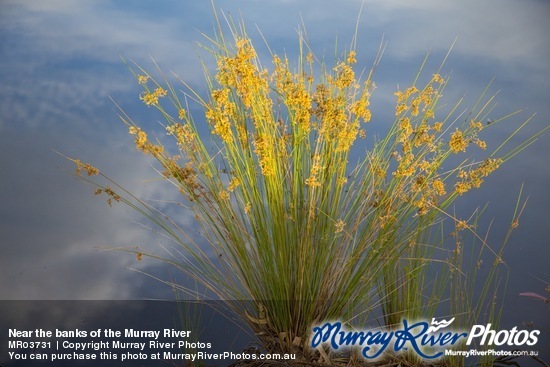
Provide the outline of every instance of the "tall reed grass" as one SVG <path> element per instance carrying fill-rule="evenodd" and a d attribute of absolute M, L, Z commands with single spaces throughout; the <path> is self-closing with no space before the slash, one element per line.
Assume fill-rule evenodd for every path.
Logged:
<path fill-rule="evenodd" d="M 174 266 L 223 300 L 249 300 L 236 307 L 242 321 L 250 326 L 269 351 L 299 351 L 304 355 L 327 362 L 332 358 L 321 351 L 309 351 L 307 342 L 312 325 L 327 319 L 361 323 L 376 313 L 383 314 L 383 323 L 390 327 L 406 319 L 433 318 L 441 302 L 449 302 L 449 312 L 467 326 L 491 297 L 502 250 L 492 248 L 476 230 L 477 214 L 466 220 L 452 215 L 452 204 L 470 190 L 478 188 L 490 174 L 536 139 L 536 135 L 506 150 L 511 139 L 529 119 L 492 151 L 481 136 L 486 128 L 497 128 L 483 123 L 493 108 L 493 97 L 485 90 L 468 114 L 460 114 L 460 101 L 450 108 L 439 108 L 448 80 L 439 70 L 425 78 L 424 63 L 408 88 L 395 91 L 394 120 L 384 137 L 376 138 L 369 132 L 371 119 L 370 98 L 375 91 L 374 70 L 379 60 L 380 51 L 371 71 L 357 75 L 355 46 L 347 50 L 331 65 L 316 56 L 300 36 L 298 61 L 292 62 L 284 55 L 271 54 L 271 60 L 260 60 L 243 24 L 228 20 L 228 33 L 216 15 L 218 29 L 205 46 L 217 63 L 214 75 L 205 65 L 205 78 L 209 90 L 206 96 L 182 83 L 185 91 L 181 93 L 160 70 L 155 75 L 134 64 L 129 66 L 143 90 L 139 99 L 162 115 L 165 133 L 174 139 L 169 143 L 162 137 L 156 139 L 121 110 L 120 116 L 134 138 L 137 149 L 155 158 L 163 179 L 169 181 L 181 194 L 182 215 L 192 214 L 206 241 L 197 241 L 175 218 L 167 217 L 157 208 L 132 194 L 90 165 L 76 160 L 78 174 L 99 175 L 108 181 L 88 180 L 98 186 L 96 193 L 106 195 L 109 203 L 122 201 L 143 215 L 180 247 L 179 256 L 167 257 L 135 250 L 138 256 L 152 256 Z M 493 251 L 493 266 L 478 302 L 472 298 L 475 277 L 466 277 L 465 271 L 475 272 L 485 252 Z M 477 253 L 464 265 L 462 234 L 470 231 Z M 189 104 L 199 104 L 205 115 L 196 120 L 189 112 Z M 522 209 L 520 200 L 511 227 L 516 224 Z M 415 358 L 402 357 L 401 363 L 420 364 Z M 358 157 L 352 145 L 366 146 Z M 205 122 L 210 134 L 201 134 Z M 497 316 L 498 306 L 491 311 Z"/>

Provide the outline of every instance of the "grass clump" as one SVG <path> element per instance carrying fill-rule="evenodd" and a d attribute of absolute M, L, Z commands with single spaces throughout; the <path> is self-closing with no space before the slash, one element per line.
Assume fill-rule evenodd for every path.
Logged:
<path fill-rule="evenodd" d="M 391 327 L 404 318 L 431 318 L 445 297 L 468 307 L 483 307 L 464 302 L 465 292 L 472 292 L 463 272 L 459 237 L 449 249 L 444 222 L 451 222 L 457 233 L 466 230 L 475 233 L 475 220 L 462 220 L 447 212 L 450 205 L 465 193 L 480 186 L 486 177 L 536 138 L 529 139 L 502 155 L 503 144 L 480 161 L 469 158 L 471 148 L 488 149 L 480 133 L 488 126 L 482 123 L 491 109 L 492 97 L 482 97 L 462 122 L 454 117 L 459 103 L 441 116 L 438 105 L 449 80 L 438 72 L 421 84 L 422 67 L 410 87 L 396 91 L 395 119 L 385 136 L 377 139 L 369 135 L 370 99 L 376 88 L 372 75 L 379 57 L 369 72 L 360 77 L 355 72 L 356 54 L 354 47 L 344 52 L 332 67 L 317 58 L 300 37 L 299 57 L 295 66 L 284 55 L 271 54 L 271 66 L 264 66 L 243 26 L 230 22 L 229 36 L 220 27 L 207 48 L 216 61 L 216 73 L 205 72 L 209 93 L 205 97 L 187 87 L 183 94 L 164 78 L 158 79 L 140 67 L 131 68 L 143 90 L 139 99 L 162 114 L 164 131 L 174 140 L 170 145 L 153 138 L 124 113 L 120 113 L 138 150 L 157 159 L 163 179 L 171 182 L 184 198 L 180 204 L 192 213 L 206 241 L 198 242 L 173 219 L 105 177 L 110 185 L 98 184 L 97 194 L 106 194 L 110 203 L 123 201 L 148 218 L 183 249 L 179 256 L 166 258 L 150 253 L 146 255 L 169 262 L 221 299 L 248 301 L 235 308 L 242 320 L 250 326 L 270 352 L 298 351 L 312 360 L 330 361 L 323 351 L 308 351 L 308 338 L 313 324 L 327 320 L 363 323 L 369 314 L 382 311 L 384 325 Z M 201 126 L 189 112 L 189 102 L 201 105 L 211 137 L 203 135 Z M 456 277 L 427 282 L 429 268 L 435 264 Z M 369 141 L 369 147 L 358 159 L 352 148 L 358 140 Z M 76 160 L 78 172 L 103 175 L 93 167 Z M 459 307 L 450 311 L 457 316 L 470 311 Z M 483 237 L 476 236 L 482 248 L 489 248 Z"/>

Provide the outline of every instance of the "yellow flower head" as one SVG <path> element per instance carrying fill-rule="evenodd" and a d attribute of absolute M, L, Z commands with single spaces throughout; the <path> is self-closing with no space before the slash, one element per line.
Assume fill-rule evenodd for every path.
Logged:
<path fill-rule="evenodd" d="M 185 118 L 186 114 L 186 113 L 185 109 L 181 108 L 180 108 L 178 112 L 178 116 L 180 120 L 183 120 Z"/>
<path fill-rule="evenodd" d="M 76 165 L 76 175 L 80 177 L 81 175 L 82 177 L 82 170 L 86 171 L 87 175 L 90 176 L 97 175 L 100 173 L 98 169 L 87 163 L 83 163 L 79 160 L 74 160 L 74 161 Z"/>
<path fill-rule="evenodd" d="M 446 194 L 445 185 L 443 181 L 439 179 L 437 179 L 432 182 L 432 186 L 435 191 L 437 195 L 442 196 Z"/>
<path fill-rule="evenodd" d="M 233 177 L 229 185 L 227 190 L 230 192 L 232 192 L 240 185 L 240 181 L 237 177 Z"/>
<path fill-rule="evenodd" d="M 443 123 L 441 122 L 438 122 L 434 123 L 432 127 L 435 132 L 440 132 L 443 126 Z"/>
<path fill-rule="evenodd" d="M 150 93 L 144 92 L 140 97 L 140 99 L 148 106 L 152 105 L 156 105 L 158 102 L 158 96 L 154 93 Z"/>
<path fill-rule="evenodd" d="M 355 64 L 357 62 L 356 59 L 356 52 L 353 50 L 349 52 L 347 59 L 347 63 L 350 64 Z"/>
<path fill-rule="evenodd" d="M 340 233 L 344 230 L 345 224 L 345 222 L 344 221 L 340 219 L 335 224 L 335 233 Z"/>
<path fill-rule="evenodd" d="M 467 147 L 468 147 L 468 143 L 466 139 L 464 137 L 463 132 L 457 129 L 454 133 L 451 134 L 451 137 L 449 143 L 450 150 L 454 153 L 465 152 Z"/>
<path fill-rule="evenodd" d="M 475 130 L 480 131 L 483 129 L 483 124 L 481 122 L 473 120 L 471 120 L 470 125 L 471 128 Z"/>
<path fill-rule="evenodd" d="M 443 77 L 439 74 L 434 74 L 432 80 L 435 83 L 441 84 L 445 83 L 445 81 Z"/>

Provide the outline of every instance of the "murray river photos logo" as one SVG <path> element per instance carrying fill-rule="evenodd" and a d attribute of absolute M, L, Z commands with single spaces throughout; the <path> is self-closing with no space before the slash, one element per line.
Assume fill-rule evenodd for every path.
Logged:
<path fill-rule="evenodd" d="M 445 351 L 458 344 L 485 346 L 533 346 L 538 342 L 539 330 L 518 330 L 516 326 L 510 330 L 492 330 L 491 324 L 483 325 L 474 325 L 469 332 L 448 329 L 456 318 L 438 321 L 432 319 L 431 324 L 425 321 L 410 323 L 404 319 L 400 328 L 389 330 L 380 329 L 361 331 L 349 330 L 344 327 L 341 322 L 327 322 L 322 325 L 314 327 L 311 340 L 311 347 L 316 348 L 321 345 L 327 344 L 334 350 L 349 347 L 356 347 L 361 348 L 361 354 L 368 359 L 375 359 L 381 356 L 384 352 L 393 350 L 395 352 L 410 350 L 415 352 L 424 359 L 436 359 L 444 355 Z"/>

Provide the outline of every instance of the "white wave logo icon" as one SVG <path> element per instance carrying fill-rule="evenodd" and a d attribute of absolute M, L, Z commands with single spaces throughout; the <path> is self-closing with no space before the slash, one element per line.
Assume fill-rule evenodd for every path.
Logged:
<path fill-rule="evenodd" d="M 433 333 L 439 330 L 440 329 L 448 327 L 455 319 L 454 316 L 453 318 L 448 321 L 447 321 L 444 319 L 438 322 L 435 318 L 432 318 L 431 326 L 428 328 L 427 333 Z"/>

